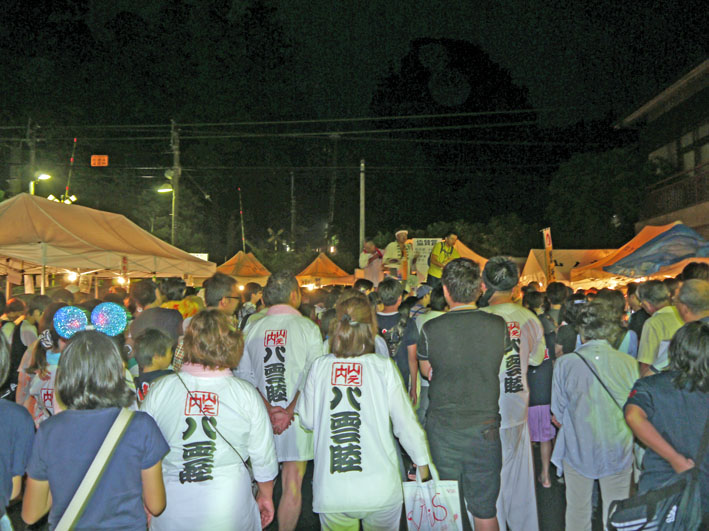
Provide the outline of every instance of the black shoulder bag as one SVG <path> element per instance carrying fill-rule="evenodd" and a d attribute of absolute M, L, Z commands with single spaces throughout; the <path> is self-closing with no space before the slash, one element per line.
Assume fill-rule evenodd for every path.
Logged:
<path fill-rule="evenodd" d="M 703 513 L 699 483 L 700 469 L 709 441 L 709 417 L 705 424 L 700 446 L 694 459 L 695 465 L 692 469 L 676 475 L 660 487 L 624 500 L 613 501 L 609 507 L 608 530 L 636 531 L 643 530 L 674 531 L 691 531 L 700 529 Z"/>
<path fill-rule="evenodd" d="M 610 506 L 607 524 L 607 529 L 613 531 L 691 531 L 698 530 L 702 523 L 703 512 L 699 484 L 700 467 L 709 443 L 709 418 L 708 416 L 698 451 L 694 459 L 695 466 L 691 469 L 675 476 L 657 488 L 624 500 L 613 501 Z M 617 402 L 603 382 L 587 361 L 579 353 L 575 352 L 584 362 L 621 410 L 623 409 Z"/>

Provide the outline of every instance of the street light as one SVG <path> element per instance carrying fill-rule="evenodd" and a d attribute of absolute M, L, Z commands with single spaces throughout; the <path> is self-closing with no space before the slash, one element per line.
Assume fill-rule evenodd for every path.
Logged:
<path fill-rule="evenodd" d="M 41 173 L 37 175 L 36 174 L 36 178 L 30 181 L 29 188 L 29 192 L 31 195 L 35 195 L 35 182 L 42 180 L 46 180 L 51 179 L 50 175 L 45 173 Z"/>
<path fill-rule="evenodd" d="M 51 194 L 46 198 L 48 199 L 55 202 L 62 202 L 66 204 L 72 204 L 78 199 L 77 196 L 73 195 L 66 197 L 62 196 L 64 197 L 64 199 L 58 198 L 52 194 Z"/>
<path fill-rule="evenodd" d="M 157 190 L 158 193 L 172 193 L 171 216 L 171 244 L 174 245 L 175 243 L 175 196 L 173 187 L 171 183 L 164 183 Z M 171 174 L 171 170 L 167 170 L 165 173 L 166 177 L 170 179 L 172 175 Z"/>

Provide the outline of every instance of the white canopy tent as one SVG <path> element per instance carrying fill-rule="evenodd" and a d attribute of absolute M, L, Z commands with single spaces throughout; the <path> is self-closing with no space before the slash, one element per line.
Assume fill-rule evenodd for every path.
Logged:
<path fill-rule="evenodd" d="M 173 276 L 211 276 L 216 270 L 215 264 L 198 258 L 159 239 L 121 215 L 97 210 L 77 205 L 67 205 L 27 194 L 20 194 L 0 204 L 0 258 L 6 274 L 31 273 L 42 273 L 42 283 L 46 272 L 79 272 L 111 277 L 123 274 L 128 277 Z"/>

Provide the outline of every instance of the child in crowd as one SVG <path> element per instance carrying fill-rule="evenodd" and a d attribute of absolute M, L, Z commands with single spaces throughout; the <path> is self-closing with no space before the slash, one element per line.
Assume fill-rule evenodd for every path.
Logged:
<path fill-rule="evenodd" d="M 30 300 L 28 309 L 23 318 L 15 327 L 11 337 L 10 346 L 10 367 L 7 380 L 4 385 L 0 388 L 0 397 L 13 401 L 16 399 L 16 391 L 18 383 L 18 370 L 21 366 L 21 362 L 25 359 L 25 365 L 22 369 L 26 368 L 29 364 L 30 356 L 24 356 L 28 347 L 32 345 L 38 336 L 37 326 L 46 307 L 52 302 L 49 296 L 43 295 L 34 295 Z"/>
<path fill-rule="evenodd" d="M 429 457 L 425 435 L 416 417 L 397 368 L 391 360 L 374 353 L 374 312 L 367 299 L 355 297 L 337 305 L 337 321 L 331 340 L 331 354 L 317 358 L 311 368 L 297 406 L 302 426 L 314 431 L 314 453 L 313 510 L 320 514 L 322 529 L 357 529 L 361 519 L 365 529 L 398 529 L 403 498 L 396 447 L 391 430 L 420 469 L 423 480 L 428 476 Z M 351 447 L 357 448 L 351 459 L 343 459 L 338 452 Z M 350 427 L 346 433 L 340 427 L 346 419 Z"/>
<path fill-rule="evenodd" d="M 257 312 L 258 307 L 261 303 L 263 291 L 263 287 L 257 283 L 253 282 L 250 282 L 245 285 L 243 290 L 241 293 L 242 300 L 241 304 L 237 310 L 237 321 L 239 324 L 240 329 L 243 329 L 249 316 Z"/>
<path fill-rule="evenodd" d="M 27 309 L 25 302 L 19 298 L 12 298 L 7 303 L 4 316 L 0 322 L 0 329 L 5 336 L 5 338 L 10 345 L 11 343 L 13 333 L 16 325 L 16 321 L 24 315 Z"/>
<path fill-rule="evenodd" d="M 134 379 L 139 404 L 143 402 L 152 382 L 162 376 L 174 373 L 168 369 L 172 361 L 174 341 L 170 335 L 159 329 L 149 328 L 144 331 L 134 340 L 133 351 L 134 356 L 140 368 L 140 375 Z"/>
<path fill-rule="evenodd" d="M 36 426 L 54 414 L 54 398 L 55 376 L 61 353 L 66 343 L 59 335 L 54 326 L 53 319 L 55 314 L 60 308 L 65 307 L 65 303 L 57 302 L 49 305 L 43 315 L 40 325 L 41 332 L 38 340 L 35 344 L 31 363 L 25 372 L 31 376 L 26 395 L 23 388 L 18 388 L 18 396 L 28 396 L 23 403 L 33 417 Z"/>
<path fill-rule="evenodd" d="M 134 404 L 134 396 L 125 379 L 123 362 L 117 345 L 111 338 L 98 331 L 91 330 L 75 333 L 61 355 L 56 372 L 56 386 L 57 404 L 64 410 L 42 423 L 36 435 L 27 471 L 28 479 L 22 507 L 22 519 L 31 525 L 49 511 L 49 529 L 55 529 L 120 411 Z M 153 515 L 160 514 L 166 506 L 161 461 L 169 448 L 153 419 L 145 413 L 135 412 L 107 463 L 100 479 L 85 501 L 84 509 L 71 529 L 146 529 L 146 509 Z"/>

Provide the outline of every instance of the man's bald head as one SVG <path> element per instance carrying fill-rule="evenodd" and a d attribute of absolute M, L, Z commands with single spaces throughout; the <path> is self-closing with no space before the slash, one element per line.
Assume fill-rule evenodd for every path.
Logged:
<path fill-rule="evenodd" d="M 682 318 L 686 322 L 690 322 L 709 316 L 709 281 L 697 279 L 692 279 L 684 282 L 679 292 L 677 299 L 677 308 Z"/>

